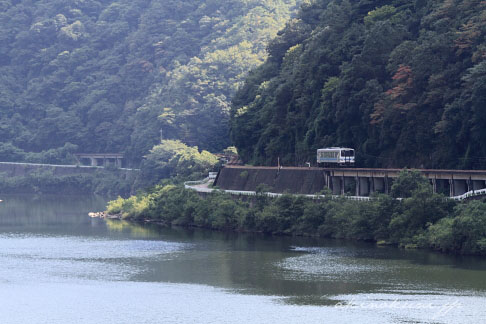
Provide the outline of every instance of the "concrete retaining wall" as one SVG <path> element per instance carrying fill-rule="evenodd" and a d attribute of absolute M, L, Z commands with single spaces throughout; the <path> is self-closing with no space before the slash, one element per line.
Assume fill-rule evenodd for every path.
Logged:
<path fill-rule="evenodd" d="M 297 194 L 314 194 L 319 192 L 325 188 L 325 179 L 323 169 L 313 168 L 282 168 L 279 170 L 275 167 L 253 167 L 227 166 L 221 170 L 214 184 L 222 189 L 227 190 L 256 191 L 258 185 L 265 184 L 271 188 L 270 192 L 281 193 L 287 192 Z"/>

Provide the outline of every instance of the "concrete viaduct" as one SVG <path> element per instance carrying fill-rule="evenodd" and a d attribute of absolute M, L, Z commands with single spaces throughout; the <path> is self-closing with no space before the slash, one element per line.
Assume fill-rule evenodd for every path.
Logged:
<path fill-rule="evenodd" d="M 119 153 L 77 153 L 75 155 L 80 165 L 99 166 L 103 166 L 113 165 L 119 168 L 122 168 L 123 164 L 124 155 Z"/>
<path fill-rule="evenodd" d="M 397 178 L 402 169 L 385 169 L 363 168 L 327 168 L 323 170 L 327 188 L 331 189 L 334 194 L 344 194 L 350 188 L 354 187 L 355 196 L 366 196 L 376 192 L 388 193 L 390 189 L 392 180 Z M 449 195 L 450 197 L 459 196 L 467 192 L 472 192 L 481 190 L 486 188 L 486 170 L 444 170 L 422 169 L 412 169 L 419 172 L 430 181 L 435 192 L 441 192 Z"/>

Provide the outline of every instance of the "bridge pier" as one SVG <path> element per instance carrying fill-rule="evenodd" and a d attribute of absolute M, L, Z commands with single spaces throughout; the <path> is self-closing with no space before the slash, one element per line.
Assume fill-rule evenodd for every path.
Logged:
<path fill-rule="evenodd" d="M 373 184 L 373 192 L 377 192 L 384 193 L 386 192 L 385 187 L 385 178 L 372 178 Z"/>
<path fill-rule="evenodd" d="M 451 194 L 451 198 L 453 196 L 458 196 L 463 194 L 467 192 L 468 191 L 468 187 L 467 180 L 455 180 L 451 179 L 450 182 L 451 186 L 450 190 Z"/>
<path fill-rule="evenodd" d="M 365 177 L 356 177 L 356 195 L 359 196 L 365 196 L 369 195 L 370 191 L 369 184 L 369 178 Z"/>
<path fill-rule="evenodd" d="M 354 180 L 350 177 L 338 176 L 330 176 L 328 178 L 330 182 L 328 188 L 331 189 L 333 194 L 336 195 L 345 195 L 346 193 L 346 188 L 352 188 Z"/>
<path fill-rule="evenodd" d="M 345 177 L 344 180 L 344 185 L 345 189 L 344 191 L 346 191 L 346 188 L 349 188 L 352 193 L 352 188 L 356 185 L 355 181 L 353 177 Z M 344 195 L 345 192 L 343 192 Z"/>
<path fill-rule="evenodd" d="M 333 195 L 339 195 L 344 194 L 344 177 L 331 177 L 332 189 L 331 187 Z"/>
<path fill-rule="evenodd" d="M 476 191 L 479 190 L 486 188 L 486 184 L 485 181 L 481 180 L 472 180 L 472 190 Z"/>

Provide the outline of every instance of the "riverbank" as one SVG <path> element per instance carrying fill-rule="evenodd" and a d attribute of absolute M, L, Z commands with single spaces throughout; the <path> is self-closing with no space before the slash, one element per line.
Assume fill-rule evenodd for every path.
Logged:
<path fill-rule="evenodd" d="M 408 248 L 421 248 L 456 254 L 486 255 L 486 201 L 473 201 L 466 203 L 458 203 L 433 192 L 427 181 L 406 172 L 394 185 L 392 193 L 401 193 L 405 199 L 398 200 L 386 195 L 377 195 L 368 201 L 352 201 L 340 198 L 336 199 L 326 198 L 316 200 L 294 195 L 285 195 L 275 198 L 268 197 L 262 192 L 251 198 L 239 199 L 225 193 L 215 193 L 202 196 L 181 186 L 169 185 L 156 187 L 151 192 L 126 199 L 120 198 L 109 203 L 107 210 L 108 214 L 121 214 L 123 219 L 134 221 L 142 221 L 147 220 L 180 226 L 195 227 L 224 231 L 259 232 L 278 235 L 313 236 L 354 240 L 362 240 Z"/>

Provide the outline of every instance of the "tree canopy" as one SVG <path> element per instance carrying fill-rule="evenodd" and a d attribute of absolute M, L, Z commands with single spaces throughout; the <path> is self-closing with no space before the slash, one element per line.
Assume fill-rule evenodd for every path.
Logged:
<path fill-rule="evenodd" d="M 147 185 L 155 185 L 160 179 L 175 178 L 177 177 L 185 179 L 189 178 L 200 179 L 207 176 L 207 172 L 212 170 L 219 162 L 217 157 L 205 150 L 199 151 L 197 147 L 190 147 L 177 140 L 164 140 L 161 144 L 154 146 L 146 156 L 142 163 L 142 175 L 143 179 Z"/>

